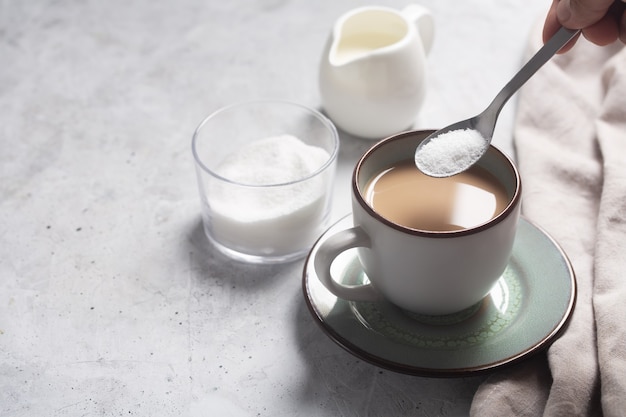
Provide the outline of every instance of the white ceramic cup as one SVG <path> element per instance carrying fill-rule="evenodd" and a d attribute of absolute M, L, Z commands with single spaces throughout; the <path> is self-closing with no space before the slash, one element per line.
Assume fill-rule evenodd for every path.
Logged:
<path fill-rule="evenodd" d="M 376 144 L 361 157 L 354 170 L 352 180 L 352 206 L 354 227 L 337 233 L 322 243 L 314 258 L 314 267 L 322 283 L 339 298 L 355 301 L 375 301 L 384 298 L 403 309 L 420 314 L 433 315 L 451 314 L 474 306 L 486 296 L 505 270 L 511 254 L 520 213 L 521 199 L 521 179 L 513 161 L 492 145 L 478 164 L 496 177 L 507 190 L 508 202 L 504 210 L 487 222 L 472 228 L 443 232 L 411 229 L 395 223 L 383 217 L 368 204 L 363 196 L 365 186 L 370 178 L 396 162 L 413 158 L 416 146 L 433 131 L 415 131 L 398 134 Z M 351 248 L 358 248 L 359 260 L 370 282 L 364 285 L 350 286 L 339 283 L 331 275 L 331 264 L 338 255 Z"/>

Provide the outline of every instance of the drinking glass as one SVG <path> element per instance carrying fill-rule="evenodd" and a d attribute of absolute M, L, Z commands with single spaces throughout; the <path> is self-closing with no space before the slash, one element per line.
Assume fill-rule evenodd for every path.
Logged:
<path fill-rule="evenodd" d="M 333 183 L 339 146 L 338 134 L 333 124 L 318 111 L 299 104 L 280 100 L 255 100 L 227 106 L 214 112 L 203 120 L 193 135 L 192 145 L 202 210 L 203 227 L 206 235 L 218 250 L 240 261 L 259 263 L 274 263 L 291 261 L 304 256 L 328 225 L 330 219 Z"/>

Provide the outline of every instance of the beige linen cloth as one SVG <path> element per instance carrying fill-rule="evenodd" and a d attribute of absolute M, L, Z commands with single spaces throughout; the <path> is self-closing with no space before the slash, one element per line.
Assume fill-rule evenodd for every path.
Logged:
<path fill-rule="evenodd" d="M 626 49 L 619 43 L 600 48 L 581 38 L 569 53 L 555 57 L 536 73 L 519 92 L 514 133 L 517 161 L 523 180 L 523 212 L 526 217 L 543 228 L 559 242 L 571 260 L 578 282 L 578 300 L 569 326 L 564 334 L 544 353 L 493 374 L 480 386 L 472 404 L 471 415 L 476 417 L 529 416 L 626 416 Z M 542 45 L 539 26 L 531 36 L 528 54 L 533 53 Z"/>

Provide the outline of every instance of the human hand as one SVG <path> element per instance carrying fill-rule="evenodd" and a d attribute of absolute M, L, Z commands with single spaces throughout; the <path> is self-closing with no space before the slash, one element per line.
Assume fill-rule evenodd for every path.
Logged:
<path fill-rule="evenodd" d="M 583 36 L 591 42 L 601 46 L 607 45 L 619 39 L 626 44 L 626 0 L 554 0 L 547 14 L 543 30 L 543 38 L 545 43 L 562 26 L 572 29 L 582 29 Z M 573 46 L 577 39 L 576 38 L 559 51 L 559 53 L 567 52 Z"/>

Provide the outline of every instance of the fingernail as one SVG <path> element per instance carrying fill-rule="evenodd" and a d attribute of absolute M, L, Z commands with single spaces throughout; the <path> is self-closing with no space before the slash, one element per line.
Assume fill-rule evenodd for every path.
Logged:
<path fill-rule="evenodd" d="M 570 4 L 570 0 L 561 0 L 557 5 L 556 11 L 557 15 L 557 18 L 561 24 L 563 24 L 567 22 L 571 17 L 572 13 L 571 12 Z"/>

